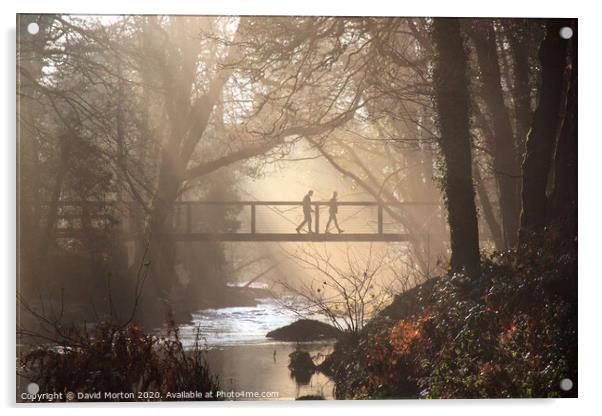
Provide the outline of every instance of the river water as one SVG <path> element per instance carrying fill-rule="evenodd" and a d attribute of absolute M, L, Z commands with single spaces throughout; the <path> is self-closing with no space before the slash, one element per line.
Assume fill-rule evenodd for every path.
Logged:
<path fill-rule="evenodd" d="M 257 306 L 243 307 L 235 307 L 201 310 L 194 314 L 191 324 L 180 325 L 181 340 L 186 347 L 191 347 L 195 341 L 197 331 L 200 327 L 201 341 L 207 348 L 207 360 L 211 371 L 218 376 L 222 390 L 239 397 L 244 391 L 258 395 L 257 400 L 291 400 L 304 395 L 320 395 L 332 400 L 334 383 L 323 374 L 316 372 L 309 381 L 299 382 L 292 378 L 288 366 L 290 353 L 297 349 L 309 352 L 317 364 L 332 351 L 333 341 L 300 343 L 274 341 L 264 336 L 270 331 L 293 322 L 299 318 L 273 299 L 259 299 Z M 320 316 L 311 318 L 324 320 Z"/>

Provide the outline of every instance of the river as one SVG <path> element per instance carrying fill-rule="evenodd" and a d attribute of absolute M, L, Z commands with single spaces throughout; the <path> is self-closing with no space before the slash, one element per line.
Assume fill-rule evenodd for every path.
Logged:
<path fill-rule="evenodd" d="M 296 315 L 282 306 L 273 299 L 259 299 L 257 306 L 243 307 L 232 307 L 202 310 L 194 313 L 192 322 L 180 326 L 181 340 L 188 349 L 194 344 L 196 331 L 200 328 L 203 343 L 207 349 L 207 360 L 211 371 L 218 376 L 222 390 L 239 395 L 243 392 L 257 393 L 257 400 L 291 400 L 304 395 L 320 395 L 332 400 L 334 383 L 326 376 L 318 372 L 314 373 L 310 380 L 301 383 L 292 378 L 288 369 L 289 359 L 288 355 L 297 348 L 309 352 L 316 363 L 332 351 L 333 341 L 299 343 L 275 341 L 265 337 L 267 332 L 291 323 L 298 319 Z"/>

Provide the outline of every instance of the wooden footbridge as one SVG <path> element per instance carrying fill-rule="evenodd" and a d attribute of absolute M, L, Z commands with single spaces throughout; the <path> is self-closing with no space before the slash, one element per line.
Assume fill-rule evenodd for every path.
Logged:
<path fill-rule="evenodd" d="M 300 233 L 295 231 L 302 218 L 302 203 L 298 201 L 177 201 L 165 226 L 165 236 L 173 241 L 190 242 L 228 241 L 233 242 L 404 242 L 410 239 L 411 235 L 387 216 L 388 209 L 423 209 L 427 208 L 439 218 L 440 204 L 429 202 L 403 202 L 391 204 L 382 204 L 366 201 L 338 201 L 338 222 L 345 232 L 339 233 L 333 225 L 331 232 L 326 232 L 325 226 L 329 218 L 329 201 L 312 201 L 312 225 L 310 233 L 306 224 Z M 76 238 L 80 227 L 65 226 L 60 225 L 71 223 L 70 219 L 77 217 L 77 212 L 87 203 L 60 202 L 56 235 L 60 238 Z M 132 227 L 134 219 L 131 214 L 114 215 L 122 225 L 122 231 L 126 238 L 133 238 Z M 214 224 L 210 218 L 222 217 L 223 210 L 228 210 L 236 225 Z M 96 220 L 101 220 L 103 215 L 93 214 Z"/>

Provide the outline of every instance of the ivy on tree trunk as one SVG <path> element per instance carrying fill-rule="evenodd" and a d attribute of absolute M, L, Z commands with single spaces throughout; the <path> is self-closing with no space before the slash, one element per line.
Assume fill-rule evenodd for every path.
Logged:
<path fill-rule="evenodd" d="M 470 101 L 467 76 L 467 54 L 460 31 L 459 21 L 455 19 L 437 18 L 433 24 L 433 38 L 436 48 L 434 74 L 434 97 L 438 112 L 438 119 L 440 134 L 440 146 L 445 166 L 443 184 L 447 207 L 450 230 L 451 254 L 451 272 L 464 272 L 473 276 L 478 274 L 480 269 L 478 225 L 472 176 L 471 137 L 469 131 L 469 105 Z"/>
<path fill-rule="evenodd" d="M 541 233 L 547 224 L 547 190 L 554 150 L 561 120 L 561 108 L 564 84 L 563 77 L 567 62 L 566 56 L 568 41 L 562 38 L 559 34 L 561 28 L 570 24 L 570 19 L 549 19 L 546 28 L 546 35 L 539 51 L 539 57 L 541 64 L 541 87 L 539 91 L 538 105 L 534 114 L 532 126 L 526 142 L 526 152 L 522 167 L 523 173 L 522 196 L 522 207 L 520 227 L 520 243 L 524 243 L 530 236 Z"/>

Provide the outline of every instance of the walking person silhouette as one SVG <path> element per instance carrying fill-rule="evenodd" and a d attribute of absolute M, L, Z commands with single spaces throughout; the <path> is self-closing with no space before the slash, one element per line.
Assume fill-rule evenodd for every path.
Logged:
<path fill-rule="evenodd" d="M 313 191 L 310 189 L 303 199 L 302 203 L 303 209 L 304 219 L 302 223 L 296 228 L 297 233 L 300 233 L 302 227 L 307 223 L 308 225 L 308 232 L 312 234 L 312 218 L 311 214 L 313 211 L 311 208 L 311 196 L 313 195 Z"/>
<path fill-rule="evenodd" d="M 337 219 L 338 207 L 338 202 L 337 198 L 338 194 L 335 190 L 332 197 L 329 202 L 329 218 L 327 223 L 325 232 L 330 233 L 329 229 L 330 225 L 333 220 L 339 234 L 345 232 L 339 227 Z"/>

